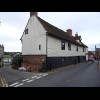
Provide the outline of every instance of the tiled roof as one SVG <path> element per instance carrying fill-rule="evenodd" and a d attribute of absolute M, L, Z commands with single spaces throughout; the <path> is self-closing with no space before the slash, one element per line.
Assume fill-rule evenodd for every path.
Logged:
<path fill-rule="evenodd" d="M 50 34 L 59 38 L 61 38 L 68 41 L 81 46 L 88 47 L 82 43 L 80 45 L 76 40 L 74 36 L 72 36 L 68 35 L 68 33 L 63 31 L 63 30 L 60 29 L 50 24 L 39 17 L 37 16 L 38 19 L 43 26 L 49 34 Z"/>

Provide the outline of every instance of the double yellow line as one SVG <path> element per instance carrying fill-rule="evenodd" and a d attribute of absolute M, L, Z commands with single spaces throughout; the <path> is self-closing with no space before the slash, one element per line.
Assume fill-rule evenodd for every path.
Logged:
<path fill-rule="evenodd" d="M 6 81 L 3 76 L 0 75 L 0 80 L 1 82 L 0 87 L 8 87 L 8 85 Z"/>

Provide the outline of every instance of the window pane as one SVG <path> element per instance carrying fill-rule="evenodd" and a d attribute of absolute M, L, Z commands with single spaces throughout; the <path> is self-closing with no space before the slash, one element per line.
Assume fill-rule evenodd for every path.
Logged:
<path fill-rule="evenodd" d="M 65 50 L 65 42 L 61 41 L 61 50 Z"/>
<path fill-rule="evenodd" d="M 28 29 L 25 29 L 25 34 L 28 34 Z"/>
<path fill-rule="evenodd" d="M 41 45 L 39 45 L 39 50 L 41 50 Z"/>
<path fill-rule="evenodd" d="M 78 51 L 78 46 L 76 46 L 76 51 Z"/>
<path fill-rule="evenodd" d="M 83 46 L 83 53 L 85 51 Z"/>
<path fill-rule="evenodd" d="M 71 43 L 68 43 L 68 50 L 71 51 Z"/>

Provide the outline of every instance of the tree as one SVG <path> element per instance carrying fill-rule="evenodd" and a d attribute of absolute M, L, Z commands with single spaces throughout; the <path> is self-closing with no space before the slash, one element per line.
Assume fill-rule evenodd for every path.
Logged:
<path fill-rule="evenodd" d="M 12 63 L 14 66 L 18 68 L 21 67 L 22 59 L 22 55 L 18 54 L 20 55 L 17 55 L 13 58 Z"/>

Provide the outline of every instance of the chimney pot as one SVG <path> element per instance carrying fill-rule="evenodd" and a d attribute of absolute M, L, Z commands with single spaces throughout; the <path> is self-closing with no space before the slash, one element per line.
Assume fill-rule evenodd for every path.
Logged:
<path fill-rule="evenodd" d="M 78 36 L 78 31 L 75 35 L 75 39 L 77 40 L 81 40 L 81 36 Z"/>
<path fill-rule="evenodd" d="M 77 34 L 76 32 L 75 37 L 78 37 L 78 33 Z"/>
<path fill-rule="evenodd" d="M 38 16 L 38 12 L 30 12 L 30 17 L 34 15 L 37 16 Z"/>

